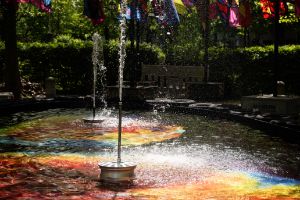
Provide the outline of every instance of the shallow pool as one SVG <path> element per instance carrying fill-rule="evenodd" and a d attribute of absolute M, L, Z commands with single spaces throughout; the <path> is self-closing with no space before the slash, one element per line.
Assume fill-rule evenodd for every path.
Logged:
<path fill-rule="evenodd" d="M 19 113 L 0 118 L 0 198 L 7 199 L 221 199 L 300 199 L 300 149 L 299 145 L 287 143 L 279 138 L 271 137 L 258 130 L 225 120 L 214 120 L 194 115 L 146 112 L 124 112 L 122 143 L 122 160 L 137 162 L 136 179 L 133 186 L 129 188 L 103 188 L 99 182 L 99 173 L 98 162 L 116 160 L 117 128 L 118 124 L 117 113 L 113 110 L 107 114 L 102 124 L 84 124 L 82 119 L 91 113 L 83 109 L 53 109 L 41 112 Z"/>

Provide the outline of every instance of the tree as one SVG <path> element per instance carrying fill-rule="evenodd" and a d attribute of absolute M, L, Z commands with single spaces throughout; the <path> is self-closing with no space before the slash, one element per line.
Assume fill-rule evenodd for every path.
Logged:
<path fill-rule="evenodd" d="M 15 99 L 20 99 L 21 95 L 21 85 L 20 74 L 18 66 L 17 48 L 16 29 L 16 15 L 18 3 L 15 1 L 3 1 L 2 10 L 3 8 L 3 24 L 5 28 L 3 32 L 3 38 L 5 42 L 5 68 L 4 73 L 5 89 L 8 91 L 12 91 Z"/>

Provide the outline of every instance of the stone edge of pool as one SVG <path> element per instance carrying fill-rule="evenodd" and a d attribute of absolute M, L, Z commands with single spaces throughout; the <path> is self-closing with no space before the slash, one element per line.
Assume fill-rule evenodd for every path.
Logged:
<path fill-rule="evenodd" d="M 294 143 L 300 143 L 300 125 L 290 125 L 280 122 L 277 118 L 273 120 L 269 118 L 267 122 L 267 120 L 257 118 L 255 113 L 243 111 L 239 105 L 233 105 L 219 104 L 215 107 L 213 103 L 202 103 L 206 105 L 190 107 L 191 104 L 196 103 L 191 100 L 187 99 L 179 101 L 172 101 L 172 99 L 167 101 L 130 101 L 124 102 L 125 109 L 151 109 L 154 104 L 157 105 L 167 106 L 167 111 L 173 112 L 177 112 L 207 116 L 213 118 L 225 119 L 238 122 L 260 130 L 262 130 L 273 136 L 279 137 Z M 8 114 L 12 114 L 17 112 L 34 111 L 39 111 L 56 108 L 80 108 L 89 107 L 90 103 L 86 97 L 74 96 L 58 96 L 57 98 L 51 99 L 42 99 L 38 100 L 34 99 L 26 100 L 17 100 L 19 101 L 12 100 L 0 101 L 0 115 L 4 116 Z M 109 106 L 113 106 L 115 102 L 109 102 Z"/>

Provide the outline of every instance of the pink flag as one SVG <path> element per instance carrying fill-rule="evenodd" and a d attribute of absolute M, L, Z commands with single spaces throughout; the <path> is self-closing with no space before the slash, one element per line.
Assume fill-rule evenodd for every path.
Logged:
<path fill-rule="evenodd" d="M 30 3 L 36 6 L 37 7 L 41 10 L 45 12 L 51 12 L 51 0 L 17 0 L 17 2 L 24 3 Z"/>
<path fill-rule="evenodd" d="M 239 19 L 239 10 L 237 6 L 233 6 L 231 7 L 230 8 L 229 26 L 231 27 L 236 27 L 240 26 Z"/>

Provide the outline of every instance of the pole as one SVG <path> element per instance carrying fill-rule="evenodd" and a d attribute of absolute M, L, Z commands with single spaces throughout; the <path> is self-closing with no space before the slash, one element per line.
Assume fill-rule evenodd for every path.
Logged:
<path fill-rule="evenodd" d="M 93 84 L 93 119 L 95 119 L 96 101 L 95 103 L 96 99 L 96 83 L 97 75 L 96 70 L 96 66 L 94 63 L 93 70 L 94 81 Z M 97 39 L 96 42 L 98 42 Z"/>
<path fill-rule="evenodd" d="M 120 26 L 121 32 L 120 36 L 119 55 L 120 57 L 119 62 L 119 117 L 118 136 L 118 152 L 117 163 L 120 164 L 121 162 L 121 146 L 122 126 L 122 97 L 123 77 L 123 71 L 125 63 L 126 49 L 126 15 L 125 17 L 126 9 L 126 4 L 127 6 L 126 0 L 122 0 L 121 3 L 121 9 L 120 11 L 122 19 L 121 18 Z"/>
<path fill-rule="evenodd" d="M 119 119 L 118 134 L 118 154 L 117 163 L 121 163 L 121 141 L 122 125 L 122 101 L 120 101 L 119 104 Z"/>
<path fill-rule="evenodd" d="M 277 89 L 278 71 L 278 57 L 279 39 L 279 0 L 275 0 L 275 6 L 274 4 L 275 10 L 274 28 L 274 61 L 273 68 L 274 66 L 273 73 L 273 79 L 274 83 L 273 90 L 273 96 L 276 97 L 277 97 Z"/>

